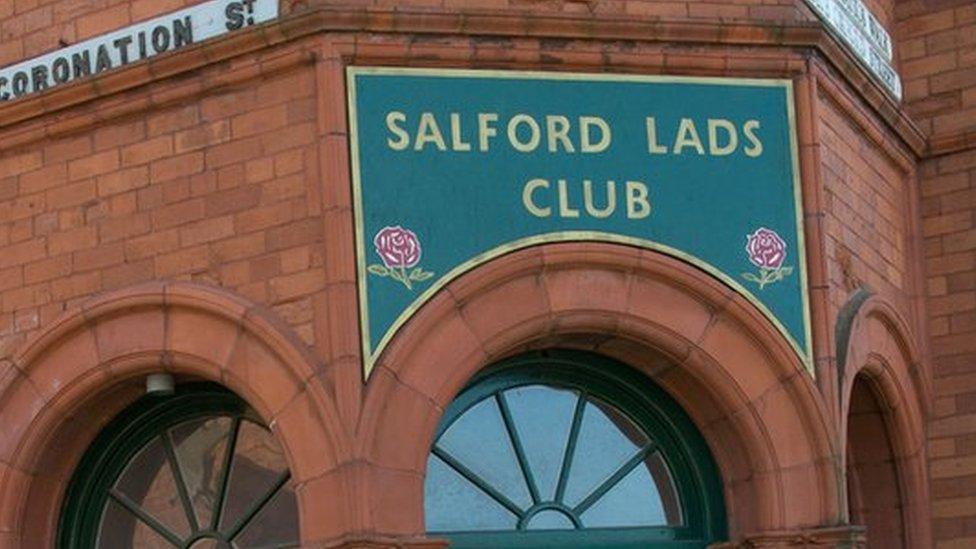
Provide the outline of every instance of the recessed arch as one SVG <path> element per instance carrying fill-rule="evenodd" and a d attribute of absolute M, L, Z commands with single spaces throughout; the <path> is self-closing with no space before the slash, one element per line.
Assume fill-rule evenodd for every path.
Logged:
<path fill-rule="evenodd" d="M 57 546 L 61 549 L 87 549 L 93 547 L 137 547 L 215 545 L 272 545 L 297 543 L 299 534 L 297 500 L 281 447 L 274 436 L 246 403 L 219 385 L 205 382 L 180 383 L 172 394 L 146 394 L 119 414 L 98 435 L 75 470 L 61 509 Z"/>
<path fill-rule="evenodd" d="M 0 457 L 0 522 L 16 543 L 33 546 L 51 546 L 55 534 L 60 501 L 75 465 L 102 425 L 140 395 L 143 375 L 164 370 L 176 375 L 220 383 L 247 401 L 271 428 L 284 450 L 292 475 L 298 482 L 320 478 L 347 458 L 351 445 L 338 422 L 331 397 L 316 383 L 308 383 L 317 373 L 316 361 L 292 331 L 267 310 L 223 289 L 188 282 L 157 283 L 132 287 L 100 295 L 64 313 L 61 318 L 19 349 L 0 388 Z M 303 539 L 321 539 L 339 524 L 312 518 L 318 506 L 302 489 L 298 491 Z"/>
<path fill-rule="evenodd" d="M 411 503 L 407 507 L 375 506 L 377 528 L 390 533 L 423 533 L 422 488 L 425 462 L 441 412 L 473 375 L 492 362 L 528 350 L 558 346 L 596 351 L 630 365 L 653 379 L 683 407 L 706 438 L 722 474 L 732 540 L 756 532 L 839 524 L 843 515 L 841 462 L 834 432 L 812 380 L 795 353 L 774 328 L 739 295 L 697 269 L 672 258 L 626 246 L 600 243 L 549 244 L 516 252 L 482 266 L 452 282 L 420 310 L 380 358 L 367 389 L 358 439 L 366 446 L 356 450 L 377 466 L 373 487 L 395 478 Z"/>
<path fill-rule="evenodd" d="M 486 536 L 494 535 L 492 545 L 603 547 L 626 543 L 672 540 L 703 544 L 727 539 L 722 486 L 710 452 L 701 435 L 676 403 L 642 374 L 605 356 L 589 352 L 552 349 L 524 354 L 499 362 L 479 373 L 445 412 L 428 462 L 425 506 L 427 527 L 444 531 L 455 545 L 485 545 Z M 495 522 L 489 530 L 470 522 L 473 518 L 486 502 L 481 494 L 489 495 L 487 510 Z M 554 511 L 547 516 L 546 533 L 532 527 L 541 512 Z M 511 500 L 495 488 L 514 496 Z"/>
<path fill-rule="evenodd" d="M 872 382 L 866 376 L 858 376 L 853 384 L 850 399 L 850 409 L 846 420 L 847 436 L 846 469 L 850 522 L 866 527 L 868 546 L 889 549 L 896 549 L 908 547 L 905 537 L 904 510 L 906 499 L 898 478 L 898 470 L 885 419 L 886 411 Z"/>
<path fill-rule="evenodd" d="M 841 395 L 841 436 L 844 441 L 851 439 L 850 420 L 855 412 L 873 414 L 883 425 L 874 424 L 873 431 L 883 428 L 901 501 L 899 522 L 904 531 L 902 537 L 907 547 L 925 547 L 931 544 L 929 509 L 929 490 L 926 461 L 925 422 L 931 402 L 931 388 L 923 370 L 920 353 L 908 323 L 893 305 L 881 297 L 862 290 L 854 295 L 843 309 L 839 325 L 845 330 L 838 333 L 838 344 L 846 344 L 845 349 L 838 348 Z M 871 504 L 854 493 L 848 500 L 863 508 Z M 852 458 L 848 454 L 844 469 L 852 471 L 848 461 Z M 852 520 L 858 518 L 856 509 L 850 513 Z M 869 396 L 875 403 L 865 401 Z"/>

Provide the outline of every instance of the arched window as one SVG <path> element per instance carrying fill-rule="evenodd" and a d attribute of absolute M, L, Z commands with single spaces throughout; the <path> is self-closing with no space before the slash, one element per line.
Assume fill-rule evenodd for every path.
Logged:
<path fill-rule="evenodd" d="M 686 415 L 670 397 L 640 374 L 612 360 L 586 352 L 548 351 L 504 361 L 474 380 L 447 409 L 440 424 L 427 465 L 425 507 L 427 531 L 450 539 L 453 547 L 702 547 L 725 538 L 725 518 L 721 484 L 707 446 Z"/>
<path fill-rule="evenodd" d="M 123 412 L 108 425 L 85 454 L 69 486 L 62 513 L 58 544 L 61 549 L 191 548 L 195 549 L 291 546 L 299 541 L 297 503 L 283 452 L 271 432 L 245 403 L 228 391 L 210 384 L 178 385 L 176 394 L 167 396 L 147 395 Z"/>

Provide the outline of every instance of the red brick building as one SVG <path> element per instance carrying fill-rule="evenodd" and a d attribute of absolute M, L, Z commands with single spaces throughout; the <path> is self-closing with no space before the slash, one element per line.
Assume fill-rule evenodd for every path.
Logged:
<path fill-rule="evenodd" d="M 95 48 L 87 64 L 57 53 L 200 2 L 196 0 L 1 0 L 0 66 L 9 67 L 52 53 L 41 71 L 0 73 L 0 547 L 249 547 L 299 543 L 308 547 L 534 546 L 660 546 L 956 548 L 976 546 L 976 7 L 967 0 L 867 0 L 866 7 L 889 37 L 901 92 L 806 0 L 699 2 L 644 0 L 407 0 L 399 2 L 280 0 L 272 15 L 256 17 L 268 2 L 220 2 L 218 12 L 239 27 L 181 43 L 183 28 L 130 34 L 131 60 L 107 62 Z M 389 339 L 364 382 L 346 67 L 393 67 L 771 79 L 792 81 L 812 343 L 811 373 L 766 315 L 722 281 L 674 256 L 608 242 L 549 242 L 514 250 L 450 279 Z M 567 457 L 591 417 L 609 417 L 600 428 L 642 448 L 661 516 L 623 524 L 619 501 L 602 530 L 586 511 L 621 481 L 618 477 L 571 509 L 538 496 L 531 445 L 515 406 L 525 383 L 578 395 Z M 494 396 L 535 505 L 524 510 L 506 489 L 445 453 L 447 430 L 487 396 Z M 435 483 L 432 463 L 444 463 L 511 512 L 519 525 L 457 527 L 450 509 L 468 509 L 463 490 Z M 146 396 L 147 376 L 166 373 L 177 384 L 172 396 Z M 537 513 L 567 524 L 549 538 L 531 535 Z M 580 473 L 562 461 L 557 496 Z"/>

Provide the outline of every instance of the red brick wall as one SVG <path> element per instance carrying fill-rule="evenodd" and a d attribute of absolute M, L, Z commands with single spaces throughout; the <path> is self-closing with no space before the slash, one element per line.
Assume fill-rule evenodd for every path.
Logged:
<path fill-rule="evenodd" d="M 2 0 L 0 4 L 0 67 L 58 48 L 59 42 L 72 43 L 186 6 L 196 4 L 203 0 Z M 535 12 L 597 13 L 638 16 L 683 17 L 700 19 L 735 18 L 758 20 L 797 20 L 814 18 L 803 0 L 737 0 L 733 1 L 615 0 L 404 0 L 372 2 L 361 0 L 281 0 L 282 13 L 322 4 L 373 5 L 425 8 L 444 7 L 455 9 L 514 9 Z"/>
<path fill-rule="evenodd" d="M 671 0 L 634 0 L 612 1 L 560 0 L 535 2 L 522 0 L 445 0 L 441 1 L 409 0 L 398 4 L 431 5 L 442 5 L 453 8 L 464 9 L 492 7 L 533 11 L 559 11 L 571 13 L 594 13 L 679 18 L 684 17 L 698 19 L 733 18 L 757 20 L 797 20 L 812 17 L 801 0 L 736 0 L 732 1 L 712 0 L 689 0 L 684 2 Z"/>
<path fill-rule="evenodd" d="M 909 253 L 908 236 L 912 223 L 908 200 L 910 180 L 889 157 L 850 120 L 849 114 L 839 110 L 829 97 L 820 94 L 821 181 L 823 186 L 827 233 L 825 243 L 831 292 L 831 320 L 835 318 L 854 290 L 863 286 L 896 304 L 901 311 L 909 311 L 908 298 L 912 290 L 912 261 L 918 260 Z"/>
<path fill-rule="evenodd" d="M 107 125 L 93 132 L 0 152 L 0 229 L 0 246 L 10 247 L 0 263 L 0 352 L 54 316 L 65 305 L 90 293 L 120 287 L 133 282 L 171 276 L 205 278 L 234 289 L 258 301 L 280 302 L 280 285 L 266 281 L 301 268 L 291 264 L 302 259 L 313 267 L 322 265 L 312 248 L 292 251 L 290 256 L 267 255 L 267 246 L 277 246 L 279 224 L 304 219 L 308 228 L 315 224 L 301 210 L 316 206 L 297 197 L 315 162 L 312 152 L 268 153 L 262 146 L 274 147 L 280 135 L 248 135 L 259 126 L 268 131 L 299 120 L 311 127 L 314 105 L 310 94 L 276 105 L 255 98 L 254 90 L 205 99 L 178 108 Z M 0 3 L 0 65 L 12 63 L 141 20 L 194 4 L 199 0 L 10 0 Z M 638 0 L 605 1 L 559 0 L 532 2 L 522 0 L 406 0 L 395 4 L 410 7 L 474 8 L 697 19 L 808 20 L 815 18 L 803 0 L 738 0 L 729 2 Z M 866 259 L 864 277 L 898 287 L 903 277 L 902 256 L 894 256 L 887 265 Z M 299 10 L 323 4 L 367 4 L 359 0 L 283 0 L 282 11 Z M 283 308 L 289 317 L 308 322 L 310 313 L 307 302 Z M 839 233 L 833 238 L 849 249 L 864 245 Z M 251 216 L 278 216 L 278 220 L 252 223 Z M 275 226 L 266 234 L 258 229 L 264 223 Z M 297 89 L 312 90 L 309 79 Z M 255 104 L 263 106 L 258 112 L 248 112 Z M 245 211 L 259 205 L 259 214 Z M 299 213 L 288 211 L 290 201 Z M 840 187 L 835 194 L 848 197 Z"/>
<path fill-rule="evenodd" d="M 311 305 L 309 295 L 323 286 L 323 228 L 314 194 L 318 173 L 315 133 L 314 73 L 306 67 L 235 90 L 87 129 L 76 135 L 33 143 L 0 153 L 0 324 L 0 355 L 6 354 L 33 331 L 51 322 L 67 305 L 98 292 L 154 279 L 202 279 L 226 286 L 255 301 L 273 306 L 307 341 L 311 341 Z"/>
<path fill-rule="evenodd" d="M 899 69 L 904 85 L 904 101 L 915 120 L 928 134 L 938 136 L 976 128 L 976 4 L 968 0 L 913 0 L 897 3 Z"/>
<path fill-rule="evenodd" d="M 313 294 L 321 305 L 326 279 L 326 221 L 321 214 L 323 188 L 328 192 L 347 184 L 320 173 L 319 145 L 345 144 L 345 135 L 320 135 L 315 117 L 341 117 L 342 94 L 316 88 L 322 81 L 309 66 L 298 65 L 282 73 L 238 81 L 221 89 L 100 123 L 98 103 L 23 125 L 51 123 L 80 111 L 92 117 L 92 123 L 66 134 L 0 149 L 0 359 L 8 355 L 31 334 L 50 324 L 67 305 L 82 301 L 92 294 L 154 279 L 192 279 L 213 282 L 275 309 L 308 344 L 330 345 L 322 334 L 334 329 L 319 311 L 320 341 L 313 329 Z M 905 311 L 913 288 L 913 256 L 907 243 L 913 226 L 911 177 L 851 119 L 850 108 L 819 97 L 817 127 L 830 298 L 829 324 L 854 288 L 863 283 Z M 196 1 L 174 0 L 59 0 L 0 0 L 0 66 L 56 48 L 59 41 L 72 42 Z M 724 70 L 737 74 L 795 71 L 806 62 L 791 50 L 774 47 L 756 48 L 734 59 L 725 49 L 698 45 L 639 44 L 634 48 L 580 40 L 547 55 L 572 67 L 613 70 L 613 63 L 630 62 L 630 69 L 706 73 Z M 698 19 L 809 20 L 814 18 L 802 0 L 758 0 L 719 2 L 520 0 L 405 0 L 396 6 L 460 9 L 475 8 Z M 476 63 L 468 39 L 443 38 L 440 44 L 412 46 L 411 37 L 359 38 L 358 51 L 399 47 L 407 55 L 438 61 L 434 49 L 467 53 L 461 63 Z M 220 75 L 253 61 L 247 56 L 151 85 L 162 91 Z M 358 407 L 361 379 L 357 368 L 337 398 L 353 431 Z M 538 69 L 542 48 L 536 38 L 510 41 L 523 49 L 500 54 Z M 329 3 L 316 0 L 284 1 L 285 11 Z M 872 3 L 881 21 L 891 21 L 891 2 Z M 143 100 L 144 89 L 103 101 Z M 23 128 L 19 127 L 0 129 L 0 141 Z M 946 306 L 959 306 L 953 297 Z"/>
<path fill-rule="evenodd" d="M 814 17 L 803 0 L 583 0 L 382 0 L 375 2 L 360 0 L 281 0 L 284 8 L 320 5 L 373 5 L 418 8 L 446 8 L 451 10 L 494 9 L 539 13 L 555 13 L 617 15 L 625 15 L 645 17 L 709 19 L 792 20 L 810 19 Z"/>
<path fill-rule="evenodd" d="M 937 547 L 967 547 L 976 545 L 976 216 L 976 149 L 961 147 L 967 133 L 976 130 L 976 5 L 969 1 L 943 0 L 914 0 L 896 5 L 901 71 L 905 84 L 905 101 L 916 122 L 928 133 L 937 157 L 921 163 L 920 179 L 929 317 L 933 360 L 934 414 L 929 426 L 929 439 L 933 526 Z"/>
<path fill-rule="evenodd" d="M 974 219 L 976 189 L 970 188 L 976 171 L 976 150 L 961 152 L 923 163 L 920 183 L 923 195 L 924 227 L 928 294 L 927 307 L 932 338 L 934 385 L 934 412 L 929 431 L 930 441 L 934 531 L 940 547 L 961 547 L 976 543 L 976 509 L 973 505 L 976 488 L 976 343 L 976 225 Z"/>
<path fill-rule="evenodd" d="M 976 410 L 976 221 L 974 217 L 976 202 L 976 149 L 931 161 L 923 165 L 921 184 L 923 202 L 926 245 L 930 325 L 934 363 L 934 416 L 929 426 L 934 532 L 940 547 L 962 547 L 976 545 Z"/>

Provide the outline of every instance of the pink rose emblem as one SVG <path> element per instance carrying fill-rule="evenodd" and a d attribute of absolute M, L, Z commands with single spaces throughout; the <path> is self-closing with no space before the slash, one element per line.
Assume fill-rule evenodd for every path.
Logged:
<path fill-rule="evenodd" d="M 377 233 L 374 238 L 374 244 L 376 251 L 387 268 L 412 268 L 419 263 L 421 255 L 421 246 L 415 233 L 399 226 L 387 226 Z"/>
<path fill-rule="evenodd" d="M 792 273 L 793 268 L 789 266 L 783 266 L 786 256 L 786 243 L 776 232 L 761 226 L 754 233 L 746 235 L 747 241 L 745 248 L 749 261 L 759 269 L 758 275 L 753 273 L 743 273 L 743 278 L 758 284 L 761 291 L 767 285 L 779 281 Z"/>
<path fill-rule="evenodd" d="M 776 232 L 763 227 L 761 227 L 752 234 L 747 236 L 746 250 L 749 255 L 749 260 L 756 266 L 762 269 L 779 269 L 786 257 L 786 244 Z"/>
<path fill-rule="evenodd" d="M 433 273 L 424 270 L 417 266 L 421 260 L 422 250 L 420 242 L 416 234 L 412 231 L 397 225 L 385 227 L 375 234 L 373 241 L 376 253 L 380 256 L 383 264 L 374 264 L 367 267 L 368 272 L 378 276 L 391 278 L 401 283 L 409 290 L 413 290 L 413 283 L 425 281 L 433 277 Z"/>

